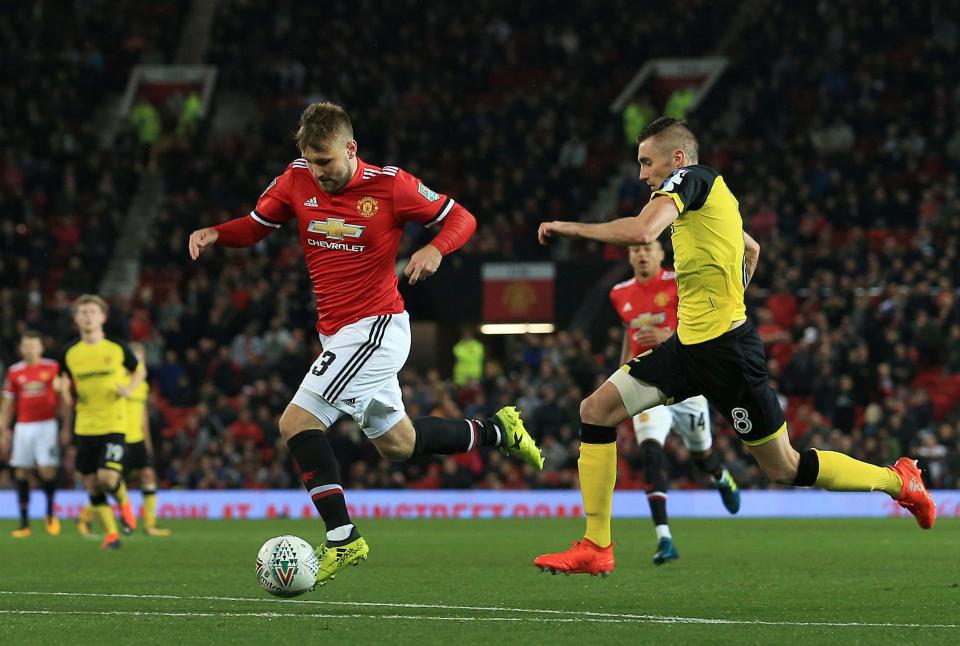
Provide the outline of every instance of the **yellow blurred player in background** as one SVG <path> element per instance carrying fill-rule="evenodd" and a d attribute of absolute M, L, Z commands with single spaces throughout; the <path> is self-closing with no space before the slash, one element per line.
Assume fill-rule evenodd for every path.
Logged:
<path fill-rule="evenodd" d="M 86 294 L 77 298 L 73 307 L 74 319 L 81 336 L 66 345 L 61 366 L 63 376 L 72 382 L 76 395 L 74 431 L 77 442 L 76 470 L 82 477 L 85 488 L 90 496 L 89 511 L 83 510 L 77 527 L 82 535 L 88 535 L 91 516 L 96 515 L 103 525 L 105 532 L 102 549 L 116 549 L 120 547 L 120 539 L 111 508 L 107 503 L 106 494 L 113 494 L 128 524 L 135 526 L 136 521 L 121 478 L 125 449 L 125 435 L 127 427 L 127 398 L 145 378 L 144 372 L 137 369 L 137 359 L 124 342 L 106 336 L 103 329 L 109 311 L 106 302 L 99 296 Z"/>
<path fill-rule="evenodd" d="M 151 536 L 169 536 L 170 530 L 156 527 L 157 491 L 157 478 L 153 463 L 153 451 L 148 412 L 149 385 L 145 379 L 132 391 L 127 399 L 127 423 L 126 442 L 127 446 L 123 476 L 126 484 L 132 487 L 138 482 L 143 495 L 142 519 L 145 533 Z M 129 346 L 138 360 L 138 371 L 145 371 L 145 354 L 143 344 L 133 341 Z M 123 534 L 131 534 L 135 528 L 123 521 Z"/>

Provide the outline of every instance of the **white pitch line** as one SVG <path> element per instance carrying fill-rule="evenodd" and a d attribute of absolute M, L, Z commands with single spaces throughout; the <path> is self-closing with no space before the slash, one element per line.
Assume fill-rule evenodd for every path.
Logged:
<path fill-rule="evenodd" d="M 416 609 L 457 610 L 471 611 L 568 615 L 556 619 L 504 617 L 439 617 L 424 615 L 302 614 L 278 613 L 161 613 L 130 611 L 103 612 L 110 614 L 156 614 L 167 616 L 262 616 L 333 618 L 379 618 L 478 621 L 591 622 L 744 625 L 794 626 L 803 627 L 872 627 L 895 628 L 940 628 L 951 629 L 960 628 L 960 624 L 878 623 L 868 622 L 818 622 L 723 619 L 712 618 L 585 611 L 525 608 L 469 606 L 434 604 L 400 603 L 262 598 L 118 593 L 100 593 L 49 591 L 22 591 L 0 590 L 0 595 L 22 595 L 201 601 L 251 602 L 256 603 L 308 604 Z M 28 611 L 40 614 L 56 614 L 60 611 Z M 21 612 L 25 611 L 0 610 L 0 613 Z M 65 615 L 73 611 L 63 611 Z"/>

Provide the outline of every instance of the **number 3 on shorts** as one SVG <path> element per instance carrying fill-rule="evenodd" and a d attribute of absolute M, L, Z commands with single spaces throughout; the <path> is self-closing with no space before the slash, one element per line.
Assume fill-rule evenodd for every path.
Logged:
<path fill-rule="evenodd" d="M 731 413 L 733 420 L 733 425 L 735 430 L 738 434 L 745 435 L 749 433 L 752 429 L 752 423 L 749 417 L 748 412 L 745 408 L 739 407 L 731 409 Z"/>
<path fill-rule="evenodd" d="M 311 369 L 311 373 L 316 376 L 320 376 L 324 374 L 330 365 L 336 358 L 336 354 L 330 351 L 326 351 L 320 356 L 319 367 L 315 364 Z"/>

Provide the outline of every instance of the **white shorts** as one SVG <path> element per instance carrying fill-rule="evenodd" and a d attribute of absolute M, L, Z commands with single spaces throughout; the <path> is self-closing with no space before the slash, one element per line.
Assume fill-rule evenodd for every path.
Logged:
<path fill-rule="evenodd" d="M 44 420 L 33 422 L 19 422 L 15 424 L 12 442 L 12 448 L 10 465 L 17 468 L 54 467 L 59 465 L 58 429 L 57 420 Z"/>
<path fill-rule="evenodd" d="M 642 412 L 633 418 L 634 428 L 638 444 L 650 439 L 655 440 L 662 445 L 671 429 L 681 437 L 690 451 L 701 452 L 709 449 L 712 445 L 711 423 L 707 400 L 702 395 L 693 397 L 672 405 L 660 405 Z"/>
<path fill-rule="evenodd" d="M 352 416 L 370 439 L 380 437 L 406 416 L 397 376 L 409 354 L 411 339 L 408 313 L 367 317 L 344 327 L 332 335 L 320 335 L 323 350 L 305 377 L 291 402 L 313 414 L 328 427 L 344 414 Z"/>

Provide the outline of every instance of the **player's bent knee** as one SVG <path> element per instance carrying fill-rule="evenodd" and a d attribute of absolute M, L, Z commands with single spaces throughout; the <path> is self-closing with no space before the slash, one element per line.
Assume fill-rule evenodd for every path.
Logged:
<path fill-rule="evenodd" d="M 292 438 L 305 430 L 316 429 L 326 430 L 324 426 L 317 418 L 307 411 L 293 404 L 289 404 L 286 408 L 281 416 L 278 424 L 280 433 L 284 440 L 288 442 Z"/>
<path fill-rule="evenodd" d="M 620 400 L 612 402 L 599 390 L 580 402 L 580 421 L 586 424 L 595 424 L 599 426 L 614 426 L 622 422 L 625 417 Z"/>

